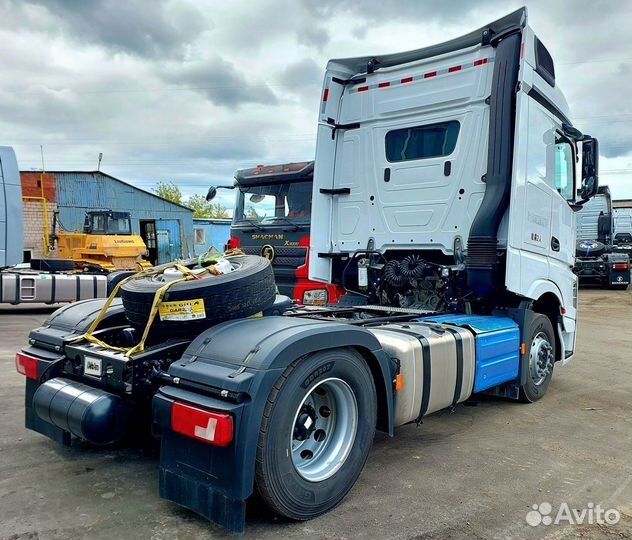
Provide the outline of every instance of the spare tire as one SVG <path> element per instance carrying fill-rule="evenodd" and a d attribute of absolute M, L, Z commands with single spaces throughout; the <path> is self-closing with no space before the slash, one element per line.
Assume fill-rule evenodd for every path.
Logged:
<path fill-rule="evenodd" d="M 53 272 L 61 272 L 70 271 L 75 269 L 75 264 L 73 260 L 67 259 L 44 258 L 42 259 L 37 258 L 30 260 L 30 266 L 33 270 Z"/>
<path fill-rule="evenodd" d="M 202 300 L 205 313 L 204 318 L 194 318 L 192 312 L 190 317 L 178 320 L 174 318 L 163 319 L 157 314 L 152 325 L 153 332 L 159 331 L 165 335 L 190 335 L 198 333 L 215 324 L 228 320 L 251 316 L 260 312 L 274 303 L 276 296 L 276 287 L 272 266 L 267 259 L 257 256 L 246 255 L 229 258 L 235 271 L 221 275 L 203 274 L 203 278 L 174 284 L 166 293 L 163 302 L 174 302 L 190 300 Z M 166 284 L 158 275 L 128 281 L 121 288 L 121 295 L 127 318 L 133 327 L 144 328 L 147 324 L 156 291 Z M 184 266 L 192 268 L 196 264 L 192 262 Z"/>
<path fill-rule="evenodd" d="M 576 244 L 576 255 L 582 257 L 597 257 L 603 254 L 606 250 L 606 246 L 601 242 L 593 240 L 579 240 Z"/>

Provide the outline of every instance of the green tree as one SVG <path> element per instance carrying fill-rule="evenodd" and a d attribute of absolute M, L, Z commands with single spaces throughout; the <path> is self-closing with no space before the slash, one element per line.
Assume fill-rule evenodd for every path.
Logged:
<path fill-rule="evenodd" d="M 205 196 L 200 194 L 196 194 L 189 197 L 186 202 L 185 205 L 194 210 L 194 213 L 193 217 L 198 218 L 215 218 L 213 219 L 230 218 L 228 209 L 218 202 L 214 203 L 206 200 Z"/>
<path fill-rule="evenodd" d="M 180 189 L 174 182 L 169 182 L 159 181 L 153 191 L 159 196 L 172 202 L 183 205 L 183 197 L 182 193 Z"/>
<path fill-rule="evenodd" d="M 245 218 L 251 220 L 258 221 L 261 219 L 254 207 L 248 207 L 245 212 Z"/>

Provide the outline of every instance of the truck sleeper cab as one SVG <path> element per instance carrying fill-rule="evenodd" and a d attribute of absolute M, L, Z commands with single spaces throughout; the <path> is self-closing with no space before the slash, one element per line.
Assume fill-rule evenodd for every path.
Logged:
<path fill-rule="evenodd" d="M 237 194 L 228 248 L 239 248 L 246 254 L 263 256 L 271 261 L 279 292 L 305 305 L 320 305 L 337 302 L 344 291 L 339 285 L 311 281 L 308 277 L 308 258 L 310 239 L 311 207 L 314 161 L 262 166 L 236 171 L 233 189 L 237 188 Z M 213 187 L 209 190 L 209 199 L 213 198 L 217 188 Z"/>
<path fill-rule="evenodd" d="M 292 520 L 307 520 L 332 509 L 348 494 L 362 472 L 377 428 L 392 436 L 406 423 L 421 423 L 427 414 L 462 402 L 478 391 L 533 403 L 546 393 L 556 362 L 568 362 L 575 348 L 576 278 L 572 272 L 574 253 L 574 212 L 597 191 L 597 141 L 572 128 L 561 92 L 555 82 L 553 60 L 527 25 L 527 11 L 523 8 L 470 34 L 443 44 L 405 53 L 330 61 L 326 72 L 320 109 L 313 195 L 310 277 L 328 284 L 337 279 L 360 300 L 358 304 L 287 309 L 282 315 L 234 320 L 211 327 L 184 344 L 159 343 L 143 352 L 143 361 L 129 357 L 131 371 L 152 369 L 161 383 L 154 393 L 151 414 L 153 431 L 161 440 L 159 487 L 161 497 L 188 508 L 235 532 L 244 529 L 246 501 L 255 489 L 273 512 Z M 53 323 L 45 332 L 34 332 L 17 365 L 28 376 L 27 415 L 31 428 L 57 439 L 86 428 L 54 421 L 73 405 L 73 386 L 56 405 L 48 398 L 50 385 L 67 388 L 66 378 L 121 397 L 119 374 L 125 373 L 125 360 L 113 360 L 115 354 L 82 342 L 79 328 L 57 354 L 62 358 L 51 368 L 42 336 L 57 332 Z M 81 369 L 96 358 L 107 367 L 97 381 Z M 115 316 L 100 332 L 124 337 Z M 89 396 L 96 401 L 116 406 L 99 394 Z M 65 365 L 79 366 L 69 378 Z"/>

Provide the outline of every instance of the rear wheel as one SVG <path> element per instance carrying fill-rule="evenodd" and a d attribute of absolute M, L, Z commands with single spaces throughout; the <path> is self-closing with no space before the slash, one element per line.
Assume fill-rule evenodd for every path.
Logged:
<path fill-rule="evenodd" d="M 265 502 L 277 513 L 290 519 L 305 520 L 313 518 L 329 510 L 339 503 L 354 485 L 364 466 L 374 437 L 376 422 L 376 393 L 371 373 L 363 358 L 352 349 L 333 349 L 316 353 L 293 363 L 282 375 L 269 396 L 260 432 L 257 451 L 256 474 L 257 489 Z"/>
<path fill-rule="evenodd" d="M 556 347 L 554 331 L 550 319 L 544 315 L 536 314 L 525 332 L 525 343 L 527 347 L 526 353 L 528 357 L 528 368 L 527 379 L 520 391 L 520 400 L 528 403 L 534 402 L 542 398 L 546 392 L 551 381 L 556 355 Z"/>

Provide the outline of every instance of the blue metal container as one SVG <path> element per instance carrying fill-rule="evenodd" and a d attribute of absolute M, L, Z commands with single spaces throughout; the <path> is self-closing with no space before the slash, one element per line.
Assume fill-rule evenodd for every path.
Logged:
<path fill-rule="evenodd" d="M 518 377 L 520 358 L 520 332 L 518 324 L 510 318 L 504 317 L 477 315 L 465 315 L 452 314 L 428 317 L 420 320 L 452 325 L 467 328 L 476 335 L 476 362 L 474 388 L 472 392 L 481 392 L 497 385 L 514 380 Z"/>
<path fill-rule="evenodd" d="M 204 254 L 212 247 L 218 251 L 223 252 L 226 244 L 230 237 L 231 219 L 200 218 L 193 218 L 194 241 L 195 239 L 194 251 L 196 256 Z"/>

